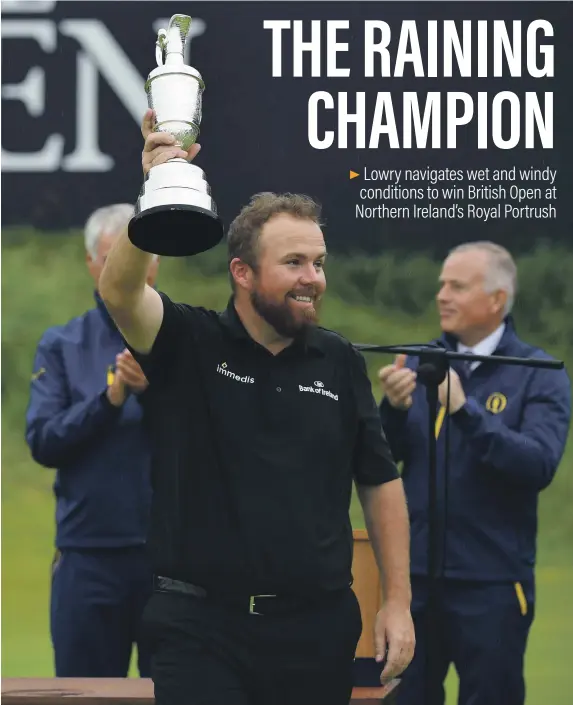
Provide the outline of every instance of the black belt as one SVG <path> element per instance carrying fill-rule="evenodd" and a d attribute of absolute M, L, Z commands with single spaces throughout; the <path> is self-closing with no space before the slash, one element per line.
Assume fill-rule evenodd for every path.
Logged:
<path fill-rule="evenodd" d="M 206 590 L 205 588 L 186 582 L 162 576 L 154 576 L 154 592 L 177 593 L 201 599 L 207 599 L 237 608 L 239 610 L 250 614 L 261 615 L 283 614 L 296 611 L 317 603 L 328 597 L 341 594 L 341 590 L 323 593 L 319 596 L 315 595 L 311 598 L 306 598 L 298 596 L 283 596 L 262 594 L 245 596 Z"/>

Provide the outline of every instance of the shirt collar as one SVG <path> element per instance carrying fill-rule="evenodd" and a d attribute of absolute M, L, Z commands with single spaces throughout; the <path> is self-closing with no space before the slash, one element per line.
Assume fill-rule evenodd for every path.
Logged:
<path fill-rule="evenodd" d="M 477 355 L 482 355 L 487 356 L 491 355 L 497 350 L 505 332 L 506 324 L 507 323 L 503 322 L 498 328 L 485 338 L 472 347 L 466 346 L 458 340 L 457 347 L 457 351 L 463 353 L 468 352 Z M 483 362 L 479 361 L 466 361 L 467 366 L 466 370 L 473 371 L 479 367 Z"/>
<path fill-rule="evenodd" d="M 246 329 L 237 312 L 234 303 L 234 297 L 230 296 L 226 309 L 220 315 L 221 322 L 227 331 L 237 340 L 245 340 L 257 345 Z M 286 350 L 292 349 L 294 351 L 302 350 L 304 353 L 310 351 L 324 355 L 324 350 L 317 329 L 313 328 L 307 330 L 304 336 L 295 340 Z"/>
<path fill-rule="evenodd" d="M 516 338 L 516 332 L 515 323 L 511 314 L 508 314 L 500 326 L 502 329 L 497 347 L 493 349 L 502 355 L 505 351 L 511 348 Z M 442 333 L 439 340 L 444 347 L 449 350 L 459 350 L 460 342 L 457 337 L 449 333 Z M 500 329 L 498 328 L 494 333 Z"/>
<path fill-rule="evenodd" d="M 458 352 L 471 352 L 477 355 L 492 355 L 496 349 L 497 349 L 503 335 L 506 325 L 504 321 L 500 326 L 485 338 L 472 347 L 467 346 L 460 342 L 457 345 Z"/>

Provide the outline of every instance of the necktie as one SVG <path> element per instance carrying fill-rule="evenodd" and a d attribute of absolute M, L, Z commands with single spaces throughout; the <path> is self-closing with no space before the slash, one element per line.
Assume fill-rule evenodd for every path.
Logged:
<path fill-rule="evenodd" d="M 467 375 L 471 375 L 472 369 L 473 360 L 468 359 L 464 359 L 463 362 L 464 369 Z M 468 349 L 464 352 L 467 354 L 473 354 L 473 350 L 469 349 Z"/>

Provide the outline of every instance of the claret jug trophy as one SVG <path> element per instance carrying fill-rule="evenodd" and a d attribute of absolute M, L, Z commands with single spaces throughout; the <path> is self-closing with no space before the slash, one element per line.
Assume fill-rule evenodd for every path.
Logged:
<path fill-rule="evenodd" d="M 128 226 L 128 236 L 132 243 L 141 250 L 159 255 L 180 257 L 193 255 L 214 248 L 223 238 L 223 227 L 205 175 L 202 169 L 182 158 L 174 158 L 152 167 L 146 176 L 135 207 L 135 213 Z M 205 85 L 199 72 L 184 63 L 184 51 L 191 25 L 191 16 L 177 14 L 171 17 L 167 30 L 160 29 L 157 36 L 156 49 L 157 66 L 149 75 L 145 85 L 149 108 L 155 111 L 155 131 L 169 132 L 176 138 L 176 145 L 187 151 L 198 138 L 202 114 L 202 98 Z"/>

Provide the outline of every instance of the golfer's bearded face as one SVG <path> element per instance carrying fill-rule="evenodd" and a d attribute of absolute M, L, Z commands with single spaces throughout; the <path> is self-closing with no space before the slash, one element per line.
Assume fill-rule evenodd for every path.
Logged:
<path fill-rule="evenodd" d="M 265 224 L 259 237 L 257 267 L 251 293 L 251 302 L 256 311 L 281 335 L 294 338 L 308 327 L 317 324 L 320 301 L 326 287 L 324 264 L 326 253 L 323 235 L 319 226 L 311 220 L 295 218 L 285 213 L 274 217 Z"/>

